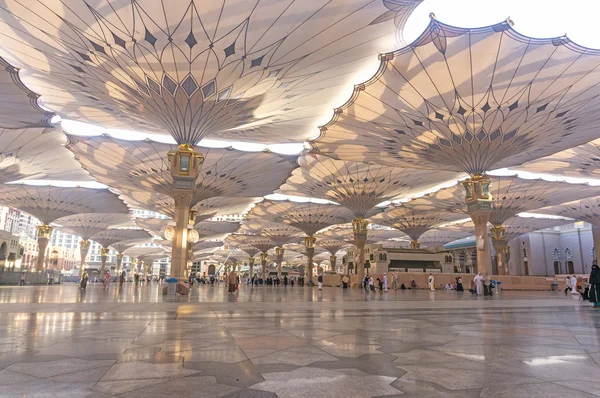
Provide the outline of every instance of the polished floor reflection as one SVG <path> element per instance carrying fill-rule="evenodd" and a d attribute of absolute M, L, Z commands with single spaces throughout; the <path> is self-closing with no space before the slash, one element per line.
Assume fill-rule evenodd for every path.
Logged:
<path fill-rule="evenodd" d="M 381 396 L 428 397 L 583 397 L 600 396 L 596 383 L 600 378 L 600 337 L 598 330 L 600 311 L 561 292 L 506 292 L 500 296 L 483 298 L 454 292 L 401 291 L 366 295 L 361 290 L 298 288 L 242 287 L 237 295 L 228 295 L 224 287 L 194 286 L 191 296 L 171 298 L 161 297 L 157 283 L 139 287 L 128 283 L 121 291 L 114 285 L 108 293 L 96 284 L 81 292 L 76 286 L 0 287 L 0 397 L 104 397 L 109 396 L 140 397 L 169 395 L 211 397 L 377 397 Z"/>

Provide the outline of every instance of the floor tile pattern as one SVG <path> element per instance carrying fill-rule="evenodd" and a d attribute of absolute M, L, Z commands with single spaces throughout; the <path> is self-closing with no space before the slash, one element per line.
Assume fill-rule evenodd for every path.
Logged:
<path fill-rule="evenodd" d="M 244 287 L 235 295 L 228 295 L 224 287 L 195 286 L 190 297 L 163 297 L 157 284 L 138 286 L 129 283 L 121 289 L 113 287 L 107 292 L 93 284 L 84 292 L 73 285 L 51 286 L 0 287 L 0 397 L 160 397 L 175 396 L 220 397 L 523 397 L 600 397 L 597 382 L 600 378 L 600 311 L 559 292 L 507 292 L 495 297 L 478 297 L 455 292 L 404 291 L 370 294 L 357 290 L 268 287 Z"/>

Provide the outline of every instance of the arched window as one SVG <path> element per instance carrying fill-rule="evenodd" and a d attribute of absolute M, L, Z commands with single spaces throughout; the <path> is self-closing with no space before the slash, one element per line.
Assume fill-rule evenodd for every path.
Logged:
<path fill-rule="evenodd" d="M 570 248 L 568 247 L 566 247 L 564 252 L 567 259 L 571 259 L 572 257 L 572 253 Z"/>
<path fill-rule="evenodd" d="M 555 260 L 560 258 L 560 251 L 559 249 L 555 247 L 553 250 L 553 251 L 552 255 Z"/>

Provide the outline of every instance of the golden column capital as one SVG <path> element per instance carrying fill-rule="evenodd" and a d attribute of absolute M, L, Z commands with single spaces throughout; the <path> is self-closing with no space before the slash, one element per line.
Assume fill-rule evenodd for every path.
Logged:
<path fill-rule="evenodd" d="M 495 225 L 490 228 L 490 233 L 493 241 L 505 240 L 505 228 L 502 226 L 500 226 Z"/>
<path fill-rule="evenodd" d="M 358 217 L 352 221 L 352 225 L 354 234 L 367 234 L 367 232 L 369 223 L 370 222 L 365 219 L 361 217 Z"/>
<path fill-rule="evenodd" d="M 37 238 L 42 238 L 49 239 L 52 233 L 53 229 L 53 228 L 46 224 L 44 224 L 36 226 L 37 235 Z"/>
<path fill-rule="evenodd" d="M 420 249 L 420 244 L 421 246 L 420 242 L 417 241 L 419 240 L 412 240 L 410 244 L 410 248 L 413 249 Z"/>

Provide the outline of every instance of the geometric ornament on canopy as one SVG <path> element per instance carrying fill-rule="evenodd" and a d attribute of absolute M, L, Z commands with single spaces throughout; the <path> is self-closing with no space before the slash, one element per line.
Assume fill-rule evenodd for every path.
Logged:
<path fill-rule="evenodd" d="M 10 1 L 5 6 L 5 15 L 0 15 L 0 27 L 4 35 L 2 55 L 15 66 L 27 68 L 23 80 L 43 97 L 46 106 L 66 117 L 100 124 L 104 126 L 163 133 L 166 129 L 179 143 L 195 144 L 204 136 L 218 136 L 233 140 L 278 141 L 294 132 L 289 139 L 300 142 L 312 136 L 310 129 L 323 110 L 338 94 L 340 85 L 349 84 L 355 71 L 362 69 L 369 58 L 390 42 L 420 1 L 335 0 L 324 2 L 263 2 L 207 0 L 171 1 L 166 8 L 152 0 L 110 2 L 112 3 L 72 1 L 66 7 L 60 0 L 26 6 Z"/>
<path fill-rule="evenodd" d="M 313 144 L 320 153 L 336 158 L 399 167 L 412 167 L 460 171 L 476 176 L 497 168 L 516 166 L 534 158 L 542 157 L 595 139 L 600 128 L 600 51 L 579 46 L 565 37 L 546 39 L 533 39 L 515 31 L 510 20 L 495 25 L 479 28 L 459 28 L 444 24 L 432 18 L 429 25 L 419 38 L 406 47 L 380 56 L 380 69 L 369 81 L 355 86 L 355 93 L 348 102 L 336 111 L 333 119 L 321 129 L 321 137 Z"/>
<path fill-rule="evenodd" d="M 73 181 L 91 181 L 92 179 L 86 171 L 82 169 L 69 151 L 64 148 L 66 137 L 59 129 L 43 128 L 24 128 L 20 129 L 0 129 L 0 182 L 11 182 L 28 179 L 66 180 Z"/>
<path fill-rule="evenodd" d="M 415 211 L 410 208 L 403 206 L 391 205 L 384 212 L 370 218 L 373 223 L 383 225 L 397 229 L 405 233 L 412 239 L 411 248 L 416 249 L 420 247 L 419 239 L 424 233 L 438 225 L 458 220 L 465 217 L 462 214 L 439 211 Z"/>

